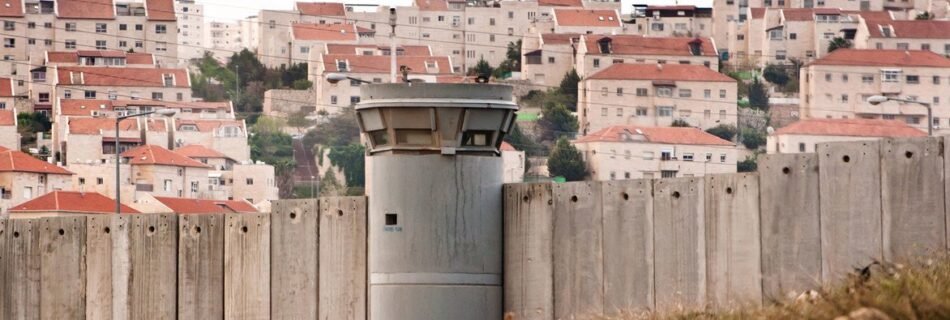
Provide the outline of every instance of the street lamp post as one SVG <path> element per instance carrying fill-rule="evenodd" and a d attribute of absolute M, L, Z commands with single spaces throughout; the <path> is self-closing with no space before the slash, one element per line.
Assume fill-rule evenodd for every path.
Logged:
<path fill-rule="evenodd" d="M 172 109 L 162 109 L 158 110 L 122 116 L 117 116 L 115 120 L 115 138 L 114 142 L 115 154 L 115 175 L 116 173 L 115 182 L 115 214 L 121 214 L 121 189 L 120 166 L 120 154 L 119 150 L 120 144 L 120 122 L 125 119 L 153 114 L 156 114 L 168 117 L 175 115 L 176 110 Z"/>
<path fill-rule="evenodd" d="M 872 105 L 878 105 L 885 102 L 890 101 L 894 101 L 904 103 L 909 103 L 918 104 L 924 106 L 927 110 L 927 122 L 928 136 L 933 136 L 933 125 L 932 106 L 930 103 L 919 101 L 899 98 L 889 97 L 881 95 L 876 95 L 868 98 L 867 101 Z"/>

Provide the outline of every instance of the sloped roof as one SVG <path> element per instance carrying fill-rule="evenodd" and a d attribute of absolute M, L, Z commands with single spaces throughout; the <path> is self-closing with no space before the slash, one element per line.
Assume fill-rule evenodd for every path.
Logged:
<path fill-rule="evenodd" d="M 585 136 L 582 136 L 573 142 L 578 143 L 601 142 L 640 142 L 685 145 L 707 145 L 734 146 L 732 142 L 721 139 L 698 128 L 686 127 L 648 127 L 629 125 L 618 125 L 605 128 Z M 636 137 L 631 139 L 626 139 L 625 136 Z M 642 140 L 635 139 L 642 136 Z"/>
<path fill-rule="evenodd" d="M 544 44 L 561 45 L 570 44 L 572 39 L 579 39 L 581 34 L 573 33 L 548 33 L 546 34 L 542 34 L 541 37 Z"/>
<path fill-rule="evenodd" d="M 173 0 L 146 0 L 147 18 L 151 21 L 176 21 L 176 17 L 175 13 Z"/>
<path fill-rule="evenodd" d="M 0 126 L 12 126 L 16 125 L 16 116 L 13 111 L 14 110 L 0 110 Z"/>
<path fill-rule="evenodd" d="M 578 26 L 601 27 L 620 27 L 621 23 L 620 18 L 616 10 L 598 9 L 555 9 L 554 14 L 558 26 Z"/>
<path fill-rule="evenodd" d="M 547 6 L 568 7 L 583 7 L 583 4 L 581 0 L 538 0 L 538 6 Z"/>
<path fill-rule="evenodd" d="M 349 24 L 339 24 L 341 23 L 329 24 L 301 23 L 294 23 L 292 26 L 292 32 L 293 38 L 297 40 L 314 41 L 356 41 L 359 36 L 355 25 Z"/>
<path fill-rule="evenodd" d="M 42 173 L 50 174 L 71 175 L 73 173 L 63 168 L 35 158 L 25 153 L 15 150 L 3 149 L 0 153 L 0 172 L 19 172 Z"/>
<path fill-rule="evenodd" d="M 129 164 L 136 165 L 161 165 L 183 167 L 188 167 L 209 168 L 209 166 L 181 154 L 177 153 L 156 145 L 145 145 L 123 152 L 120 157 L 129 158 Z"/>
<path fill-rule="evenodd" d="M 0 17 L 23 17 L 24 15 L 23 4 L 22 0 L 0 0 Z"/>
<path fill-rule="evenodd" d="M 192 158 L 229 158 L 229 157 L 215 150 L 209 148 L 202 145 L 192 144 L 175 149 L 174 152 L 178 153 L 185 156 Z"/>
<path fill-rule="evenodd" d="M 153 57 L 151 53 L 128 53 L 123 51 L 107 50 L 82 50 L 78 51 L 46 51 L 47 63 L 68 63 L 75 64 L 79 63 L 79 57 L 113 57 L 126 58 L 126 65 L 154 65 Z"/>
<path fill-rule="evenodd" d="M 893 20 L 889 21 L 885 20 L 866 20 L 867 28 L 871 38 L 892 38 L 915 39 L 950 39 L 950 21 L 928 20 Z M 891 37 L 885 37 L 880 28 L 886 26 L 892 27 Z"/>
<path fill-rule="evenodd" d="M 636 35 L 588 35 L 584 37 L 588 50 L 588 54 L 601 54 L 597 42 L 605 38 L 609 38 L 611 42 L 611 55 L 657 55 L 680 56 L 693 56 L 691 49 L 691 43 L 695 43 L 699 44 L 700 56 L 716 57 L 717 53 L 710 38 L 698 37 L 694 38 L 680 37 L 647 37 Z"/>
<path fill-rule="evenodd" d="M 612 65 L 589 76 L 587 79 L 610 80 L 656 80 L 679 81 L 733 82 L 737 80 L 701 65 L 663 64 L 612 64 Z"/>
<path fill-rule="evenodd" d="M 60 85 L 112 86 L 117 87 L 165 87 L 164 82 L 164 75 L 168 74 L 172 74 L 175 80 L 173 87 L 180 88 L 190 88 L 190 80 L 186 69 L 148 68 L 135 68 L 129 67 L 121 68 L 99 67 L 62 66 L 58 68 L 58 79 Z M 72 81 L 71 73 L 81 73 L 83 75 L 81 80 L 77 77 L 77 82 Z"/>
<path fill-rule="evenodd" d="M 68 116 L 93 116 L 92 111 L 111 111 L 117 108 L 122 108 L 132 106 L 146 106 L 154 108 L 189 109 L 199 109 L 203 110 L 216 109 L 230 111 L 231 107 L 230 102 L 184 102 L 164 101 L 142 100 L 116 100 L 94 99 L 60 99 L 60 114 Z"/>
<path fill-rule="evenodd" d="M 9 78 L 0 78 L 0 97 L 14 97 L 15 95 L 15 90 L 13 85 L 13 81 Z"/>
<path fill-rule="evenodd" d="M 354 73 L 389 73 L 390 69 L 390 58 L 386 56 L 343 55 L 334 55 L 323 55 L 323 61 L 325 69 L 330 72 L 344 72 L 338 69 L 337 61 L 348 61 L 348 70 L 345 72 Z M 405 65 L 412 69 L 411 74 L 453 74 L 452 65 L 448 56 L 397 56 L 397 65 Z M 438 71 L 432 70 L 431 71 L 426 68 L 426 62 L 434 62 L 438 68 Z"/>
<path fill-rule="evenodd" d="M 207 200 L 183 198 L 159 197 L 154 198 L 177 214 L 203 214 L 226 213 L 259 213 L 259 211 L 246 201 L 242 200 Z"/>
<path fill-rule="evenodd" d="M 303 15 L 321 17 L 345 17 L 345 8 L 343 3 L 317 2 L 297 2 L 296 5 L 297 10 Z"/>
<path fill-rule="evenodd" d="M 809 119 L 797 121 L 775 131 L 773 135 L 803 135 L 836 136 L 879 137 L 922 137 L 927 136 L 926 132 L 910 126 L 903 122 L 894 120 L 866 119 Z"/>
<path fill-rule="evenodd" d="M 447 1 L 443 0 L 415 0 L 414 2 L 415 6 L 419 8 L 420 11 L 448 11 L 448 5 Z"/>
<path fill-rule="evenodd" d="M 67 123 L 69 134 L 92 135 L 100 135 L 104 131 L 115 131 L 115 119 L 111 118 L 70 118 L 68 124 Z M 119 131 L 138 131 L 139 128 L 137 119 L 125 119 L 120 121 Z"/>
<path fill-rule="evenodd" d="M 57 12 L 59 18 L 76 19 L 114 19 L 115 10 L 113 0 L 56 0 Z"/>
<path fill-rule="evenodd" d="M 502 142 L 501 147 L 500 145 L 500 150 L 505 151 L 517 151 L 517 150 L 514 146 L 507 142 Z"/>
<path fill-rule="evenodd" d="M 813 21 L 816 15 L 840 15 L 841 13 L 840 9 L 836 8 L 786 8 L 782 9 L 782 13 L 786 20 L 791 21 Z"/>
<path fill-rule="evenodd" d="M 245 131 L 244 122 L 239 120 L 202 120 L 180 119 L 175 119 L 176 126 L 176 130 L 181 130 L 183 126 L 188 125 L 194 125 L 199 132 L 212 132 L 217 129 L 228 125 L 235 126 L 240 128 Z"/>
<path fill-rule="evenodd" d="M 950 68 L 950 60 L 942 56 L 930 51 L 918 50 L 895 50 L 873 49 L 838 49 L 821 58 L 806 64 L 810 65 L 864 66 L 905 67 L 927 67 Z"/>
<path fill-rule="evenodd" d="M 111 214 L 115 213 L 115 200 L 98 193 L 94 192 L 60 191 L 53 191 L 18 205 L 8 210 L 12 213 L 41 212 L 61 212 L 81 214 Z M 140 212 L 132 208 L 125 205 L 120 205 L 120 212 L 124 214 L 135 214 Z"/>
<path fill-rule="evenodd" d="M 327 54 L 361 54 L 362 49 L 378 50 L 389 51 L 389 45 L 361 44 L 345 44 L 330 43 L 326 44 Z M 430 47 L 425 45 L 399 45 L 397 48 L 397 52 L 402 52 L 403 55 L 410 56 L 430 56 L 431 52 Z"/>

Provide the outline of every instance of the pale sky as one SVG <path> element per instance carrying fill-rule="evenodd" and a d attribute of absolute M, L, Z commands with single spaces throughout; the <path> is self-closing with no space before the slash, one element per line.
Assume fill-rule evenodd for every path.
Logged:
<path fill-rule="evenodd" d="M 297 0 L 197 0 L 197 3 L 204 4 L 205 18 L 206 22 L 214 20 L 219 21 L 234 21 L 245 18 L 248 16 L 255 15 L 262 9 L 288 10 L 292 9 L 293 5 Z M 712 0 L 622 0 L 622 10 L 625 12 L 631 11 L 633 3 L 660 4 L 691 4 L 701 6 L 711 6 Z M 338 2 L 368 4 L 409 5 L 413 0 L 299 0 L 306 2 L 313 2 L 317 1 L 328 2 Z"/>

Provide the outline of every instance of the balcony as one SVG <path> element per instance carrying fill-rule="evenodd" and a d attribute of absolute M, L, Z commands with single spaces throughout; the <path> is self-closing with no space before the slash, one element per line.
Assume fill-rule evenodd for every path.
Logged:
<path fill-rule="evenodd" d="M 154 188 L 153 189 L 153 184 L 136 184 L 136 191 L 147 192 L 153 192 Z"/>

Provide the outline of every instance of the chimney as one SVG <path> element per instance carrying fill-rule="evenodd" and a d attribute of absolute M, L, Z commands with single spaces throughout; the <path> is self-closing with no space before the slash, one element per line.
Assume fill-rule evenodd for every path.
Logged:
<path fill-rule="evenodd" d="M 661 71 L 663 70 L 663 64 L 659 63 L 657 63 L 657 69 Z"/>

